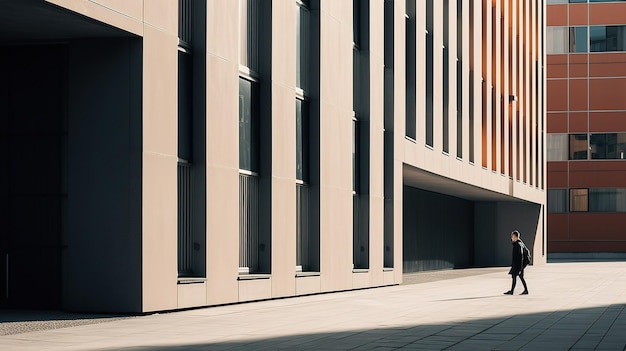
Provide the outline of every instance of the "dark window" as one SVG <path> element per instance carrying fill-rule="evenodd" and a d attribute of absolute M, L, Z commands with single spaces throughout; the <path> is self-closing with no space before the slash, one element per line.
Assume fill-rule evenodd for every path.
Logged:
<path fill-rule="evenodd" d="M 593 52 L 618 51 L 626 51 L 626 26 L 590 26 L 590 51 Z"/>
<path fill-rule="evenodd" d="M 408 0 L 406 1 L 407 9 L 406 8 L 407 14 L 405 22 L 406 36 L 406 93 L 406 118 L 405 135 L 410 138 L 416 139 L 416 23 L 415 18 L 416 16 L 415 1 Z"/>
<path fill-rule="evenodd" d="M 307 183 L 309 179 L 309 158 L 308 115 L 308 104 L 304 101 L 296 98 L 296 178 Z"/>
<path fill-rule="evenodd" d="M 443 152 L 448 153 L 449 151 L 449 72 L 450 68 L 449 59 L 449 0 L 443 0 L 443 53 L 442 92 L 443 113 L 442 120 L 443 118 L 442 133 L 443 133 L 442 138 L 443 143 L 442 148 Z"/>
<path fill-rule="evenodd" d="M 589 189 L 589 212 L 626 212 L 626 188 L 597 188 L 595 189 Z"/>
<path fill-rule="evenodd" d="M 239 82 L 239 168 L 246 171 L 258 172 L 259 168 L 258 152 L 259 150 L 259 123 L 258 98 L 257 85 L 253 82 L 240 77 Z"/>
<path fill-rule="evenodd" d="M 426 0 L 426 68 L 426 127 L 425 125 L 426 133 L 426 144 L 433 147 L 433 106 L 434 102 L 433 89 L 433 65 L 434 41 L 433 37 L 434 33 L 434 13 L 433 0 Z"/>
<path fill-rule="evenodd" d="M 355 193 L 359 193 L 360 181 L 360 164 L 359 159 L 360 155 L 359 150 L 360 137 L 359 128 L 359 124 L 357 120 L 353 120 L 352 123 L 352 189 Z"/>
<path fill-rule="evenodd" d="M 587 27 L 570 27 L 569 48 L 569 52 L 572 53 L 583 52 L 587 52 L 587 45 L 588 41 L 587 34 Z"/>
<path fill-rule="evenodd" d="M 568 212 L 568 193 L 567 189 L 548 189 L 547 200 L 548 213 L 564 213 Z"/>
<path fill-rule="evenodd" d="M 457 0 L 457 52 L 456 75 L 456 95 L 457 117 L 457 147 L 456 149 L 457 157 L 462 158 L 463 156 L 463 117 L 462 113 L 463 107 L 463 76 L 462 71 L 463 27 L 462 0 Z"/>
<path fill-rule="evenodd" d="M 587 160 L 588 148 L 587 134 L 571 134 L 569 137 L 569 160 Z"/>
<path fill-rule="evenodd" d="M 189 162 L 191 161 L 192 155 L 192 92 L 193 86 L 192 63 L 192 56 L 179 50 L 178 55 L 178 157 Z"/>

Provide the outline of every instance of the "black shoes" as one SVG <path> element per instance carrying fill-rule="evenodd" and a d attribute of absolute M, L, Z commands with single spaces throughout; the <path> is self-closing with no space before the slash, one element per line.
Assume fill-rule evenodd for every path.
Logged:
<path fill-rule="evenodd" d="M 524 290 L 521 294 L 522 295 L 528 295 L 528 290 Z"/>
<path fill-rule="evenodd" d="M 510 290 L 504 293 L 506 295 L 513 295 L 513 291 Z"/>

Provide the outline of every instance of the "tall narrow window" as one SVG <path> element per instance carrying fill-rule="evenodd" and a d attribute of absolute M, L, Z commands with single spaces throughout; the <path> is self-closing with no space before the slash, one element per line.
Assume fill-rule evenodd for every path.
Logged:
<path fill-rule="evenodd" d="M 178 34 L 179 39 L 178 56 L 178 154 L 177 177 L 177 225 L 178 247 L 178 277 L 189 277 L 195 275 L 194 268 L 194 241 L 192 224 L 192 198 L 193 194 L 191 178 L 192 164 L 192 112 L 193 80 L 191 46 L 192 36 L 191 28 L 192 0 L 179 0 L 179 11 Z"/>
<path fill-rule="evenodd" d="M 474 2 L 469 0 L 469 7 L 468 11 L 469 15 L 469 64 L 470 68 L 469 75 L 468 93 L 469 97 L 468 102 L 468 108 L 469 112 L 468 121 L 468 127 L 469 161 L 474 164 L 475 158 L 475 144 L 474 131 L 475 97 L 474 90 L 475 92 L 475 82 L 474 73 L 475 61 L 474 57 L 475 53 L 475 47 L 474 49 L 475 42 L 474 35 L 475 37 L 474 18 Z"/>
<path fill-rule="evenodd" d="M 310 202 L 309 197 L 309 177 L 310 163 L 309 150 L 310 146 L 309 139 L 309 105 L 306 99 L 308 98 L 309 52 L 310 14 L 307 1 L 297 0 L 296 5 L 297 17 L 296 30 L 296 85 L 297 89 L 296 98 L 295 124 L 296 128 L 296 271 L 310 271 L 313 267 L 310 252 L 312 240 L 310 236 L 309 217 Z"/>
<path fill-rule="evenodd" d="M 442 147 L 444 153 L 449 153 L 449 95 L 450 81 L 449 73 L 450 69 L 449 46 L 449 0 L 443 0 L 443 42 L 442 55 L 443 59 L 442 86 L 442 97 L 443 95 L 442 104 L 443 118 L 442 133 Z"/>
<path fill-rule="evenodd" d="M 394 126 L 394 18 L 394 0 L 384 0 L 384 7 L 384 100 L 383 104 L 384 108 L 384 211 L 384 240 L 383 244 L 384 248 L 384 263 L 383 267 L 388 268 L 394 267 L 394 171 L 394 136 L 393 132 Z"/>
<path fill-rule="evenodd" d="M 309 250 L 310 234 L 309 225 L 309 133 L 308 103 L 300 99 L 296 99 L 296 178 L 297 182 L 296 187 L 296 219 L 297 223 L 296 234 L 296 243 L 297 247 L 296 260 L 296 271 L 307 271 L 311 269 Z"/>
<path fill-rule="evenodd" d="M 369 165 L 370 142 L 369 133 L 370 97 L 368 87 L 370 83 L 369 48 L 369 0 L 353 0 L 354 24 L 355 71 L 354 90 L 357 95 L 353 109 L 352 125 L 353 129 L 353 210 L 353 266 L 357 269 L 369 269 Z"/>
<path fill-rule="evenodd" d="M 463 158 L 463 80 L 463 64 L 462 66 L 463 58 L 463 15 L 462 0 L 457 0 L 456 25 L 457 40 L 456 43 L 457 50 L 456 69 L 456 97 L 457 119 L 457 135 L 456 154 L 458 158 Z"/>
<path fill-rule="evenodd" d="M 406 0 L 406 14 L 405 21 L 406 37 L 405 35 L 406 42 L 405 46 L 406 50 L 406 136 L 412 139 L 416 139 L 416 17 L 416 5 L 415 0 Z"/>
<path fill-rule="evenodd" d="M 425 69 L 426 79 L 426 116 L 425 120 L 426 124 L 425 127 L 426 135 L 425 133 L 426 145 L 430 146 L 434 146 L 433 133 L 433 109 L 434 105 L 433 84 L 434 75 L 433 77 L 434 43 L 434 11 L 433 0 L 426 0 L 426 55 L 425 59 L 426 63 Z"/>
<path fill-rule="evenodd" d="M 239 20 L 240 28 L 240 51 L 239 108 L 239 213 L 239 271 L 242 274 L 259 272 L 259 172 L 260 166 L 259 157 L 260 139 L 259 128 L 260 112 L 259 103 L 258 64 L 259 0 L 239 0 L 240 14 Z"/>

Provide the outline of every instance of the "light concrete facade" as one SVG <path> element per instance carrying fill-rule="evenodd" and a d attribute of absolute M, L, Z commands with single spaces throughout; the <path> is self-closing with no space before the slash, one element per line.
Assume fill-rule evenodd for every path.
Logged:
<path fill-rule="evenodd" d="M 0 161 L 10 166 L 0 174 L 0 222 L 8 223 L 3 247 L 4 307 L 31 307 L 42 291 L 35 279 L 16 278 L 38 265 L 56 267 L 48 273 L 56 296 L 40 307 L 87 311 L 140 313 L 399 284 L 403 271 L 510 264 L 509 232 L 518 228 L 533 251 L 534 264 L 545 263 L 545 189 L 543 61 L 543 1 L 504 0 L 475 2 L 470 0 L 420 1 L 406 1 L 292 0 L 232 0 L 180 1 L 194 6 L 187 12 L 172 0 L 42 0 L 23 2 L 0 0 L 0 78 L 14 66 L 34 73 L 1 80 L 0 117 Z M 55 195 L 58 233 L 50 245 L 53 255 L 40 261 L 19 249 L 41 245 L 43 239 L 24 242 L 20 219 L 34 218 L 14 189 L 20 178 L 27 178 L 26 187 L 49 177 L 33 166 L 20 170 L 16 149 L 27 142 L 16 121 L 28 116 L 15 106 L 24 99 L 40 100 L 44 95 L 8 93 L 19 80 L 41 81 L 60 91 L 57 123 L 64 126 L 55 141 L 62 159 L 54 163 L 61 190 L 40 191 L 39 197 Z M 251 112 L 258 124 L 258 169 L 242 168 L 242 111 L 248 110 L 242 84 L 258 92 L 258 101 L 251 98 Z M 186 54 L 192 58 L 190 89 L 190 163 L 181 156 L 181 97 L 181 63 Z M 296 152 L 300 146 L 296 109 L 306 104 L 309 179 L 298 178 Z M 308 267 L 297 269 L 301 210 L 306 212 Z M 242 257 L 249 254 L 240 236 L 254 222 L 256 266 L 243 267 Z M 246 176 L 259 183 L 253 207 L 241 185 Z M 43 78 L 34 67 L 44 67 L 53 62 L 64 79 Z M 300 62 L 302 23 L 307 23 L 305 65 Z M 297 204 L 301 184 L 308 188 L 306 211 Z M 181 191 L 181 167 L 190 170 L 189 182 Z M 304 65 L 309 84 L 300 86 L 298 75 Z M 244 16 L 257 16 L 253 26 L 243 27 Z M 253 32 L 251 46 L 241 45 L 244 34 Z M 28 50 L 43 54 L 31 64 L 21 58 L 34 56 Z M 189 270 L 181 274 L 181 256 L 185 254 Z M 50 115 L 50 110 L 33 108 L 32 115 Z M 250 47 L 257 51 L 256 61 L 247 61 Z M 46 229 L 36 228 L 38 237 L 46 237 Z M 309 22 L 297 19 L 302 10 Z M 181 232 L 190 233 L 190 239 L 181 239 Z"/>

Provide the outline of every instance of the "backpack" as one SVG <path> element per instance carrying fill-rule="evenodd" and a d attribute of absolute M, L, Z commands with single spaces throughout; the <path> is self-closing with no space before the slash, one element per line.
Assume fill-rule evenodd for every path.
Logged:
<path fill-rule="evenodd" d="M 529 250 L 526 246 L 526 245 L 522 243 L 521 245 L 522 249 L 522 269 L 529 265 L 532 259 L 531 254 Z"/>

